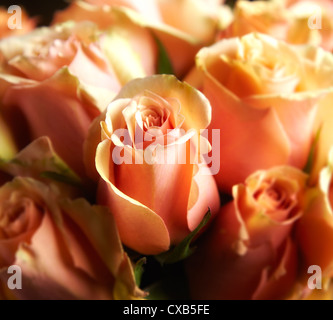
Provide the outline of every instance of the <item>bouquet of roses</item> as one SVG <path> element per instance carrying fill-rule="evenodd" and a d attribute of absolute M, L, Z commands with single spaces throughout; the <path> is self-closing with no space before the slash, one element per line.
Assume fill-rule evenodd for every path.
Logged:
<path fill-rule="evenodd" d="M 51 23 L 42 26 L 17 5 L 0 11 L 0 299 L 224 299 L 333 299 L 333 116 L 333 5 L 331 1 L 274 0 L 266 1 L 175 0 L 78 0 L 55 12 Z"/>

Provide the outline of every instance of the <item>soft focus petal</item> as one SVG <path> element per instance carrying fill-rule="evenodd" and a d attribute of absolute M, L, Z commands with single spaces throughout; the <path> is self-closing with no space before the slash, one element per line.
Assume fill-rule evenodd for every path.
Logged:
<path fill-rule="evenodd" d="M 53 144 L 56 151 L 76 173 L 85 176 L 82 159 L 83 155 L 83 142 L 85 138 L 92 119 L 100 113 L 94 104 L 81 94 L 78 80 L 65 69 L 62 70 L 49 80 L 33 86 L 15 86 L 8 90 L 4 102 L 6 109 L 4 110 L 6 121 L 12 125 L 15 130 L 16 139 L 21 147 L 26 145 L 29 141 L 42 136 L 49 136 Z"/>

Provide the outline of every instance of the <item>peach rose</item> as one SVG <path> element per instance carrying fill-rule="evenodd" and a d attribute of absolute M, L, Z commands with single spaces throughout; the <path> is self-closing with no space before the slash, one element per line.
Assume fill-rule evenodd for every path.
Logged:
<path fill-rule="evenodd" d="M 317 109 L 322 107 L 325 98 L 332 89 L 333 82 L 329 75 L 333 66 L 333 61 L 330 53 L 318 48 L 310 46 L 301 47 L 289 45 L 266 35 L 253 33 L 240 38 L 234 38 L 220 41 L 212 46 L 200 50 L 197 56 L 197 66 L 185 80 L 201 90 L 211 102 L 212 108 L 212 120 L 210 128 L 221 128 L 221 171 L 216 177 L 218 183 L 222 190 L 229 192 L 233 185 L 241 182 L 250 174 L 259 169 L 266 169 L 276 165 L 288 164 L 301 168 L 305 166 L 313 136 L 317 130 L 315 124 Z"/>
<path fill-rule="evenodd" d="M 170 75 L 157 75 L 131 81 L 125 86 L 103 114 L 94 121 L 86 144 L 86 165 L 93 176 L 100 179 L 98 198 L 99 203 L 109 206 L 116 220 L 121 239 L 125 245 L 143 254 L 155 254 L 168 250 L 170 246 L 178 243 L 199 224 L 210 206 L 213 215 L 219 207 L 219 197 L 214 180 L 205 164 L 196 164 L 195 159 L 199 146 L 195 134 L 209 125 L 211 109 L 208 101 L 201 93 Z M 200 139 L 201 148 L 206 140 Z M 94 161 L 98 174 L 94 171 Z"/>
<path fill-rule="evenodd" d="M 333 15 L 333 7 L 331 1 L 306 1 L 298 0 L 296 1 L 272 0 L 270 1 L 237 1 L 234 10 L 234 19 L 228 28 L 220 33 L 218 38 L 240 37 L 252 32 L 258 32 L 267 34 L 273 37 L 287 42 L 293 44 L 310 44 L 322 47 L 327 50 L 332 51 L 333 47 L 333 25 L 332 21 Z"/>
<path fill-rule="evenodd" d="M 82 199 L 72 200 L 62 199 L 57 189 L 30 178 L 16 178 L 12 181 L 7 183 L 0 188 L 0 219 L 1 223 L 0 234 L 0 276 L 1 280 L 0 295 L 2 299 L 133 299 L 142 297 L 143 293 L 136 287 L 132 268 L 129 260 L 121 246 L 112 216 L 106 208 L 96 206 L 92 206 Z M 11 275 L 9 269 L 12 265 L 20 267 L 22 277 L 15 282 L 18 287 L 13 288 L 9 286 Z"/>
<path fill-rule="evenodd" d="M 29 32 L 35 28 L 36 24 L 36 19 L 29 18 L 29 17 L 23 8 L 16 8 L 19 6 L 11 6 L 8 8 L 0 7 L 0 39 L 6 37 L 18 35 L 25 34 Z M 22 21 L 18 21 L 19 17 Z"/>
<path fill-rule="evenodd" d="M 306 185 L 308 176 L 298 169 L 286 166 L 272 168 L 266 171 L 257 171 L 247 178 L 244 184 L 240 184 L 233 187 L 233 201 L 223 206 L 216 218 L 211 230 L 207 231 L 205 239 L 199 244 L 198 251 L 188 260 L 187 269 L 192 299 L 299 299 L 316 297 L 316 289 L 311 290 L 308 286 L 308 279 L 312 276 L 308 272 L 308 268 L 312 265 L 319 265 L 323 272 L 323 284 L 332 274 L 330 268 L 333 262 L 333 257 L 330 247 L 333 235 L 333 222 L 332 217 L 327 215 L 324 209 L 315 205 L 313 193 L 319 190 L 308 189 Z M 328 288 L 323 286 L 323 291 Z"/>
<path fill-rule="evenodd" d="M 155 38 L 159 39 L 165 48 L 171 61 L 175 74 L 180 78 L 193 65 L 195 53 L 203 46 L 212 43 L 218 30 L 223 28 L 228 25 L 231 19 L 231 12 L 228 7 L 222 5 L 220 0 L 209 1 L 199 0 L 188 0 L 180 2 L 176 0 L 148 0 L 144 1 L 120 0 L 110 0 L 92 1 L 89 0 L 85 1 L 73 1 L 70 6 L 64 10 L 56 13 L 54 19 L 55 23 L 71 20 L 80 21 L 87 19 L 96 23 L 102 28 L 109 28 L 119 24 L 125 25 L 131 29 L 134 37 L 145 38 L 148 44 L 150 38 L 150 46 L 144 46 L 137 41 L 136 47 L 139 55 L 148 54 L 149 60 L 157 62 L 156 54 L 158 50 Z M 179 19 L 179 15 L 183 18 Z M 195 25 L 192 21 L 196 21 Z"/>
<path fill-rule="evenodd" d="M 71 22 L 68 22 L 50 27 L 45 27 L 39 28 L 28 34 L 20 37 L 13 37 L 0 41 L 0 60 L 3 73 L 40 82 L 44 81 L 52 77 L 56 72 L 65 67 L 83 83 L 86 85 L 97 87 L 117 93 L 122 85 L 120 77 L 116 72 L 113 64 L 117 64 L 106 53 L 105 48 L 112 37 L 102 33 L 94 23 L 90 22 L 75 23 Z M 133 77 L 141 76 L 145 75 L 144 70 L 140 70 Z"/>
<path fill-rule="evenodd" d="M 104 48 L 109 46 L 114 36 L 101 33 L 92 22 L 70 23 L 37 29 L 29 34 L 21 37 L 11 37 L 0 42 L 0 63 L 2 70 L 0 77 L 1 86 L 0 93 L 0 105 L 6 122 L 12 129 L 17 143 L 20 149 L 36 138 L 45 135 L 50 137 L 57 152 L 78 174 L 84 176 L 84 167 L 82 161 L 82 145 L 91 122 L 129 79 L 146 75 L 145 70 L 138 59 L 128 60 L 128 64 L 130 68 L 125 77 L 117 67 L 117 59 L 108 55 Z M 128 48 L 128 52 L 124 49 L 123 54 L 130 53 L 134 54 L 132 49 Z"/>

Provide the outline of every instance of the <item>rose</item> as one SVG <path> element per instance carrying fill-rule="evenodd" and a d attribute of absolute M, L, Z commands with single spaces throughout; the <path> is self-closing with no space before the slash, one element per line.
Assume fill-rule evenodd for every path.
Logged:
<path fill-rule="evenodd" d="M 327 215 L 325 211 L 314 205 L 313 199 L 318 199 L 312 195 L 315 190 L 306 188 L 307 175 L 294 167 L 283 166 L 256 172 L 247 178 L 244 184 L 240 184 L 233 187 L 233 201 L 223 206 L 210 230 L 206 231 L 206 236 L 194 256 L 190 258 L 187 264 L 187 271 L 192 298 L 197 299 L 264 299 L 311 298 L 312 293 L 307 285 L 308 277 L 308 267 L 312 265 L 320 265 L 325 275 L 331 278 L 332 274 L 327 273 L 333 262 L 333 257 L 329 249 L 333 232 L 333 219 Z"/>
<path fill-rule="evenodd" d="M 121 247 L 114 221 L 109 211 L 105 208 L 90 205 L 83 199 L 70 200 L 82 195 L 84 191 L 76 177 L 54 151 L 51 141 L 46 137 L 41 137 L 30 144 L 9 160 L 0 162 L 0 276 L 1 280 L 0 295 L 2 299 L 16 298 L 23 299 L 124 299 L 139 298 L 144 295 L 136 288 L 130 262 Z M 21 268 L 23 280 L 22 289 L 10 291 L 7 283 L 11 275 L 8 271 L 13 264 Z M 56 279 L 60 274 L 64 279 Z M 50 265 L 49 261 L 55 264 Z"/>
<path fill-rule="evenodd" d="M 246 179 L 245 183 L 234 186 L 233 191 L 234 200 L 222 207 L 221 212 L 217 215 L 214 225 L 200 245 L 198 251 L 187 263 L 187 270 L 191 291 L 193 298 L 206 299 L 326 299 L 331 296 L 331 288 L 328 283 L 332 275 L 333 257 L 329 245 L 333 236 L 333 223 L 332 216 L 328 213 L 322 193 L 319 188 L 307 188 L 306 183 L 308 176 L 296 168 L 285 166 L 257 172 Z M 313 265 L 320 266 L 322 273 L 322 290 L 311 290 L 308 283 L 309 279 L 308 268 Z"/>
<path fill-rule="evenodd" d="M 36 24 L 36 19 L 29 18 L 26 12 L 21 7 L 19 12 L 17 9 L 13 11 L 9 11 L 9 8 L 0 7 L 0 39 L 10 36 L 25 34 L 29 32 L 35 28 Z M 14 24 L 10 29 L 9 24 L 10 24 L 12 20 Z M 16 18 L 19 19 L 20 17 L 21 21 L 20 22 L 14 19 Z"/>
<path fill-rule="evenodd" d="M 136 287 L 130 262 L 120 244 L 114 222 L 111 215 L 106 208 L 90 205 L 83 199 L 74 200 L 62 199 L 57 189 L 30 178 L 16 178 L 12 181 L 7 183 L 0 188 L 0 210 L 1 214 L 0 243 L 0 276 L 2 285 L 0 291 L 1 298 L 32 299 L 124 299 L 139 298 L 143 294 Z M 7 272 L 10 265 L 15 265 L 21 268 L 22 274 L 21 288 L 12 289 L 6 286 L 11 275 Z"/>
<path fill-rule="evenodd" d="M 106 208 L 91 206 L 83 199 L 76 199 L 84 194 L 80 181 L 54 151 L 50 138 L 41 137 L 30 144 L 9 160 L 0 162 L 0 231 L 0 275 L 1 281 L 0 296 L 4 299 L 14 298 L 27 299 L 58 299 L 133 298 L 142 296 L 135 286 L 130 262 L 122 250 L 113 218 Z M 9 290 L 7 283 L 10 277 L 8 270 L 13 263 L 23 269 L 23 290 Z M 58 270 L 65 277 L 72 277 L 71 282 L 64 279 L 56 280 Z M 103 280 L 93 273 L 103 272 L 106 281 L 104 286 Z M 47 263 L 50 259 L 58 264 L 51 266 Z M 94 292 L 88 293 L 94 289 L 97 296 L 93 298 Z M 42 241 L 38 240 L 42 236 Z"/>
<path fill-rule="evenodd" d="M 83 143 L 92 120 L 101 113 L 89 97 L 81 96 L 87 93 L 77 81 L 75 77 L 69 73 L 67 69 L 63 69 L 50 79 L 44 82 L 31 85 L 14 86 L 8 89 L 3 101 L 3 112 L 6 123 L 10 126 L 19 149 L 23 148 L 30 142 L 35 139 L 42 136 L 49 136 L 53 143 L 57 152 L 70 166 L 74 171 L 82 177 L 85 177 L 85 170 L 82 161 L 82 152 Z"/>
<path fill-rule="evenodd" d="M 60 69 L 66 66 L 79 80 L 85 84 L 110 90 L 114 93 L 117 93 L 121 86 L 128 81 L 117 67 L 118 60 L 116 55 L 109 52 L 108 48 L 111 44 L 116 45 L 121 45 L 122 55 L 126 55 L 131 68 L 127 76 L 131 75 L 131 79 L 137 77 L 146 75 L 146 71 L 143 67 L 144 63 L 136 57 L 134 49 L 124 37 L 123 43 L 119 43 L 117 36 L 111 33 L 112 28 L 109 33 L 101 32 L 93 22 L 85 21 L 78 23 L 66 21 L 66 22 L 49 27 L 38 28 L 26 35 L 19 37 L 14 37 L 2 40 L 0 44 L 0 49 L 1 65 L 4 72 L 17 76 L 38 81 L 42 81 L 50 78 Z M 123 27 L 119 26 L 115 32 L 124 33 Z"/>
<path fill-rule="evenodd" d="M 207 232 L 207 236 L 198 253 L 188 265 L 189 282 L 193 298 L 206 299 L 245 299 L 266 298 L 271 299 L 283 296 L 295 279 L 296 269 L 295 254 L 296 248 L 291 236 L 291 230 L 295 222 L 299 219 L 303 212 L 300 206 L 305 187 L 306 175 L 297 169 L 286 167 L 279 167 L 266 171 L 258 171 L 245 180 L 245 184 L 240 184 L 233 187 L 233 196 L 234 200 L 223 207 L 215 220 L 213 229 Z M 200 276 L 197 275 L 200 269 Z"/>
<path fill-rule="evenodd" d="M 200 50 L 197 56 L 197 67 L 185 80 L 200 89 L 210 101 L 212 106 L 212 120 L 210 128 L 221 128 L 221 169 L 216 178 L 221 189 L 230 193 L 231 186 L 242 181 L 252 172 L 259 169 L 264 169 L 276 165 L 288 164 L 301 168 L 305 166 L 313 136 L 319 125 L 314 125 L 317 109 L 321 110 L 326 102 L 323 97 L 329 97 L 328 92 L 332 92 L 332 83 L 329 73 L 333 66 L 331 54 L 319 48 L 309 46 L 303 47 L 292 46 L 262 34 L 250 34 L 243 37 L 219 41 L 215 45 Z M 246 154 L 251 154 L 251 158 L 247 158 Z"/>
<path fill-rule="evenodd" d="M 0 93 L 2 100 L 0 105 L 6 122 L 11 128 L 20 149 L 36 138 L 45 135 L 50 137 L 59 155 L 80 175 L 84 176 L 84 167 L 82 161 L 82 145 L 91 122 L 105 107 L 126 80 L 119 77 L 113 69 L 113 60 L 108 58 L 102 47 L 113 37 L 101 33 L 94 24 L 87 22 L 78 24 L 67 23 L 49 28 L 41 28 L 23 37 L 11 37 L 0 42 L 0 55 L 3 59 L 1 64 L 3 71 L 0 75 L 1 88 Z M 134 77 L 146 75 L 143 68 L 135 58 L 132 64 L 131 74 L 126 77 Z"/>
<path fill-rule="evenodd" d="M 60 11 L 55 14 L 54 23 L 70 20 L 80 21 L 88 19 L 98 24 L 100 28 L 106 29 L 118 24 L 123 25 L 132 30 L 128 36 L 135 43 L 136 50 L 140 56 L 145 57 L 157 65 L 158 60 L 157 53 L 162 50 L 157 46 L 156 39 L 161 42 L 169 57 L 175 74 L 179 77 L 183 76 L 193 64 L 193 59 L 198 49 L 205 45 L 212 43 L 218 30 L 223 28 L 228 24 L 231 19 L 231 10 L 226 6 L 221 5 L 221 1 L 186 0 L 181 2 L 173 0 L 152 0 L 141 3 L 137 1 L 127 0 L 113 0 L 91 1 L 77 1 L 73 2 L 64 10 Z M 138 38 L 145 39 L 145 45 L 134 40 Z M 175 18 L 175 12 L 182 16 L 182 19 Z"/>
<path fill-rule="evenodd" d="M 278 1 L 272 0 L 270 1 L 256 1 L 252 2 L 246 1 L 237 1 L 234 11 L 234 19 L 228 28 L 220 33 L 218 39 L 222 38 L 239 37 L 252 32 L 258 32 L 267 34 L 273 37 L 287 42 L 293 44 L 310 44 L 320 46 L 327 50 L 332 51 L 333 47 L 333 26 L 332 22 L 333 12 L 333 7 L 330 1 Z"/>
<path fill-rule="evenodd" d="M 86 167 L 96 179 L 100 179 L 100 188 L 98 194 L 99 203 L 109 206 L 116 220 L 121 239 L 126 246 L 145 254 L 156 254 L 167 250 L 170 246 L 178 243 L 199 224 L 209 207 L 213 215 L 219 206 L 218 192 L 212 175 L 203 175 L 209 169 L 203 164 L 197 165 L 191 160 L 198 151 L 196 139 L 191 139 L 195 133 L 209 124 L 211 110 L 207 99 L 195 89 L 177 80 L 174 76 L 158 75 L 134 80 L 125 85 L 104 113 L 93 122 L 85 147 Z M 200 139 L 202 145 L 204 140 Z"/>

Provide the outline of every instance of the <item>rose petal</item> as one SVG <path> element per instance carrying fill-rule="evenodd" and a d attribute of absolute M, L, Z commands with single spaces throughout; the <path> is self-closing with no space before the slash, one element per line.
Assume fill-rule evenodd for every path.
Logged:
<path fill-rule="evenodd" d="M 97 170 L 104 181 L 100 183 L 99 200 L 100 204 L 108 205 L 115 218 L 120 236 L 124 244 L 144 254 L 156 254 L 165 251 L 169 248 L 170 242 L 169 234 L 163 221 L 159 216 L 147 207 L 123 193 L 112 183 L 111 173 L 109 167 L 111 159 L 110 156 L 111 144 L 111 140 L 105 140 L 98 145 L 96 156 L 96 166 Z"/>
<path fill-rule="evenodd" d="M 220 207 L 220 202 L 218 190 L 215 181 L 208 168 L 203 164 L 193 178 L 191 187 L 190 198 L 193 205 L 188 208 L 187 218 L 189 229 L 192 231 L 199 225 L 208 209 L 209 208 L 212 215 L 214 216 L 218 211 Z"/>
<path fill-rule="evenodd" d="M 297 275 L 297 268 L 298 264 L 297 259 L 297 249 L 294 243 L 288 238 L 282 257 L 277 267 L 273 271 L 268 269 L 269 268 L 263 270 L 260 283 L 259 283 L 258 287 L 252 297 L 252 299 L 257 300 L 267 300 L 278 299 L 285 296 L 290 290 L 290 289 L 295 282 Z"/>
<path fill-rule="evenodd" d="M 115 99 L 131 98 L 143 92 L 145 88 L 149 88 L 149 91 L 153 92 L 163 98 L 171 97 L 181 102 L 181 113 L 186 120 L 183 125 L 184 130 L 195 129 L 199 130 L 201 129 L 205 129 L 208 125 L 211 119 L 211 109 L 208 101 L 203 94 L 187 84 L 181 82 L 175 77 L 171 75 L 154 75 L 156 76 L 147 77 L 138 81 L 134 80 L 130 82 L 123 88 Z"/>
<path fill-rule="evenodd" d="M 49 136 L 53 143 L 54 147 L 57 152 L 78 174 L 85 175 L 82 161 L 83 155 L 82 146 L 92 119 L 100 113 L 98 109 L 88 100 L 82 100 L 76 95 L 79 89 L 79 85 L 76 78 L 69 73 L 66 69 L 61 69 L 55 76 L 48 80 L 39 84 L 32 86 L 18 86 L 10 88 L 7 92 L 4 102 L 6 109 L 5 118 L 16 128 L 17 140 L 21 141 L 20 145 L 23 146 L 27 144 L 26 137 L 30 135 L 32 140 L 42 136 Z M 21 127 L 17 120 L 23 118 L 25 125 Z M 24 136 L 22 129 L 26 130 Z"/>
<path fill-rule="evenodd" d="M 253 172 L 259 169 L 267 169 L 276 165 L 287 163 L 290 152 L 290 144 L 286 134 L 277 116 L 276 112 L 272 109 L 258 110 L 242 103 L 239 99 L 231 95 L 218 83 L 210 75 L 206 75 L 203 92 L 210 100 L 213 106 L 212 115 L 212 120 L 209 129 L 221 129 L 220 148 L 220 155 L 221 167 L 220 174 L 215 176 L 219 186 L 223 190 L 230 192 L 232 186 L 243 181 Z M 251 162 L 243 155 L 251 153 Z"/>
<path fill-rule="evenodd" d="M 309 206 L 297 226 L 297 238 L 305 260 L 306 261 L 305 266 L 318 265 L 322 269 L 324 276 L 332 276 L 333 268 L 333 253 L 331 249 L 331 244 L 333 240 L 333 219 L 327 207 L 324 194 L 317 189 L 308 191 L 307 199 Z M 302 271 L 307 272 L 307 269 Z"/>

